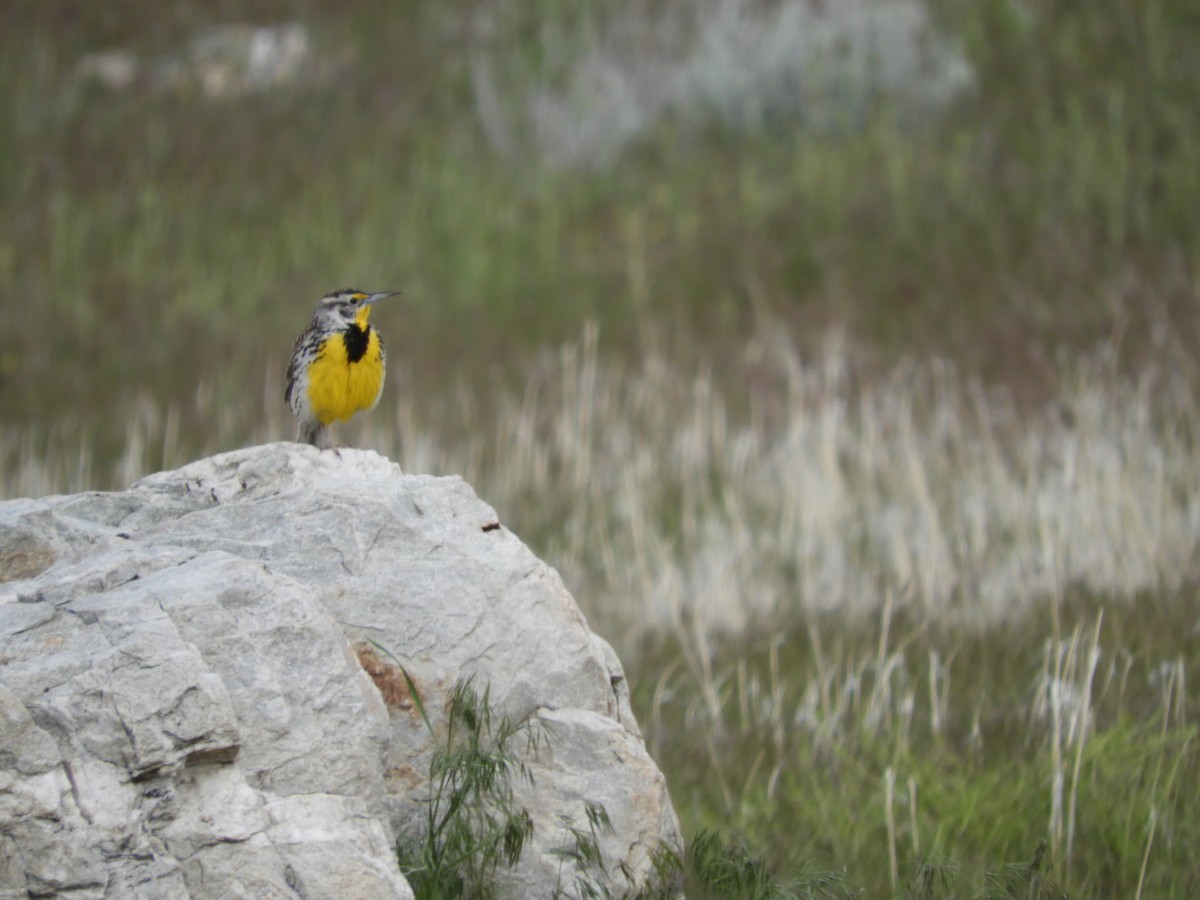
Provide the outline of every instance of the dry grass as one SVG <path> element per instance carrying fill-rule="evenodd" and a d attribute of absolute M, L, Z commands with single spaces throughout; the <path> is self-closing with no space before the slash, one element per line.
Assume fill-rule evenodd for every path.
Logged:
<path fill-rule="evenodd" d="M 889 601 L 935 619 L 985 628 L 1020 616 L 1072 586 L 1112 598 L 1178 589 L 1195 576 L 1200 522 L 1200 474 L 1194 456 L 1200 416 L 1193 382 L 1179 369 L 1148 369 L 1134 379 L 1116 374 L 1107 351 L 1064 363 L 1060 388 L 1049 410 L 1026 415 L 942 363 L 906 364 L 871 384 L 854 378 L 846 343 L 832 335 L 818 359 L 805 360 L 782 338 L 766 337 L 745 347 L 746 376 L 733 391 L 711 371 L 682 371 L 651 352 L 636 372 L 599 362 L 594 330 L 578 345 L 566 347 L 531 377 L 522 396 L 502 396 L 492 417 L 465 396 L 446 404 L 432 428 L 403 400 L 398 412 L 400 442 L 371 419 L 362 438 L 417 471 L 462 471 L 516 528 L 551 556 L 605 628 L 623 633 L 684 628 L 697 636 L 738 632 L 751 623 L 817 610 L 873 614 Z M 473 422 L 493 421 L 491 433 L 468 436 Z"/>
<path fill-rule="evenodd" d="M 660 630 L 684 631 L 697 642 L 807 611 L 835 610 L 844 615 L 872 615 L 888 602 L 936 619 L 984 628 L 1020 616 L 1070 587 L 1122 599 L 1147 591 L 1175 591 L 1196 577 L 1200 518 L 1200 470 L 1194 462 L 1200 411 L 1191 374 L 1175 365 L 1148 368 L 1135 378 L 1116 374 L 1108 349 L 1063 363 L 1055 402 L 1037 413 L 1020 413 L 1005 397 L 962 378 L 946 362 L 906 363 L 869 384 L 854 376 L 846 342 L 831 334 L 818 358 L 805 360 L 783 337 L 767 335 L 743 348 L 744 380 L 680 369 L 651 351 L 635 371 L 600 361 L 595 328 L 580 341 L 542 359 L 522 391 L 485 399 L 461 390 L 421 403 L 414 388 L 389 387 L 391 406 L 342 431 L 355 445 L 374 448 L 415 472 L 462 473 L 510 525 L 558 565 L 600 627 L 629 639 Z M 202 387 L 191 410 L 157 410 L 146 400 L 129 406 L 126 452 L 112 474 L 95 472 L 83 437 L 65 432 L 10 434 L 0 449 L 5 496 L 85 490 L 101 482 L 130 483 L 154 465 L 181 465 L 180 420 L 207 421 L 206 452 L 293 435 L 278 382 L 271 379 L 239 408 L 214 408 Z"/>

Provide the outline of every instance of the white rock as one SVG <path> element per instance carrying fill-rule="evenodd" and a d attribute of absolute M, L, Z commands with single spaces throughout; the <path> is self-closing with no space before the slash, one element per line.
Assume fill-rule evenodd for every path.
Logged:
<path fill-rule="evenodd" d="M 662 847 L 679 853 L 682 843 L 663 777 L 644 750 L 617 655 L 592 632 L 559 578 L 506 529 L 461 479 L 406 475 L 375 453 L 274 444 L 225 454 L 144 479 L 128 490 L 0 503 L 0 897 L 71 891 L 82 897 L 410 897 L 395 857 L 396 834 L 411 834 L 420 822 L 433 739 L 409 696 L 404 667 L 437 729 L 451 688 L 465 675 L 488 687 L 495 712 L 517 722 L 538 722 L 547 738 L 526 761 L 535 780 L 513 785 L 536 825 L 532 843 L 501 883 L 510 897 L 545 897 L 581 878 L 555 851 L 568 843 L 570 823 L 584 823 L 585 802 L 603 805 L 614 828 L 600 836 L 605 871 L 589 875 L 620 894 L 651 879 L 650 856 Z"/>
<path fill-rule="evenodd" d="M 112 49 L 85 55 L 74 65 L 72 82 L 78 86 L 93 83 L 113 91 L 125 91 L 136 87 L 152 93 L 199 93 L 210 99 L 236 97 L 277 88 L 315 85 L 327 80 L 342 66 L 338 59 L 317 53 L 307 27 L 295 21 L 271 25 L 228 24 L 199 29 L 185 44 L 174 51 L 154 57 L 145 57 L 127 49 Z"/>

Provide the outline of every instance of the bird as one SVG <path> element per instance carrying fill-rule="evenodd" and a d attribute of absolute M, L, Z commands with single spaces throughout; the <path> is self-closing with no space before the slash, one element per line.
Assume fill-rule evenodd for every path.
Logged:
<path fill-rule="evenodd" d="M 373 304 L 399 292 L 391 291 L 369 293 L 355 289 L 340 289 L 329 292 L 318 302 L 311 321 L 295 341 L 287 371 L 284 397 L 298 423 L 297 440 L 326 450 L 333 447 L 329 433 L 331 422 L 349 420 L 356 413 L 374 408 L 382 393 L 386 364 L 386 354 L 380 334 L 368 321 Z"/>

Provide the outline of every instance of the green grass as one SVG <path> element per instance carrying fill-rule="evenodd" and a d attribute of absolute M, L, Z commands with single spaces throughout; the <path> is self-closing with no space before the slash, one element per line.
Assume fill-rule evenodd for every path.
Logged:
<path fill-rule="evenodd" d="M 1188 270 L 1200 247 L 1195 218 L 1200 182 L 1190 151 L 1200 132 L 1193 96 L 1200 85 L 1189 51 L 1200 28 L 1186 0 L 1051 6 L 1029 16 L 996 1 L 944 10 L 947 28 L 964 39 L 979 79 L 977 93 L 944 119 L 913 131 L 880 121 L 841 135 L 792 130 L 704 139 L 670 121 L 632 146 L 619 166 L 589 172 L 551 171 L 484 151 L 470 88 L 467 12 L 452 5 L 381 12 L 305 8 L 320 51 L 351 60 L 333 86 L 213 102 L 194 95 L 147 96 L 72 89 L 70 71 L 79 54 L 115 44 L 163 54 L 201 24 L 228 21 L 232 9 L 169 7 L 158 30 L 146 31 L 137 3 L 102 20 L 55 18 L 52 4 L 11 11 L 0 68 L 0 104 L 13 127 L 0 136 L 0 286 L 11 299 L 0 313 L 0 416 L 26 427 L 70 410 L 107 466 L 119 456 L 124 432 L 104 412 L 132 394 L 184 406 L 201 377 L 226 401 L 278 366 L 318 295 L 344 283 L 405 290 L 406 299 L 380 321 L 419 376 L 423 394 L 458 377 L 473 386 L 524 378 L 529 352 L 575 337 L 586 318 L 599 322 L 608 352 L 635 356 L 649 331 L 682 358 L 724 360 L 767 316 L 791 326 L 803 345 L 827 322 L 841 322 L 886 360 L 908 352 L 943 352 L 1044 399 L 1045 343 L 1088 345 L 1120 328 L 1130 354 L 1154 353 L 1152 328 L 1163 318 L 1194 342 L 1198 330 Z M 514 104 L 539 84 L 539 18 L 562 16 L 549 10 L 502 26 L 514 72 L 504 81 Z M 190 422 L 181 439 L 197 453 L 203 422 Z M 282 4 L 257 10 L 261 22 L 296 14 Z"/>
<path fill-rule="evenodd" d="M 980 896 L 1007 866 L 1041 858 L 1040 872 L 1074 897 L 1190 896 L 1199 887 L 1191 857 L 1200 825 L 1191 809 L 1200 756 L 1196 724 L 1178 674 L 1196 667 L 1194 643 L 1165 620 L 1143 626 L 1166 644 L 1147 658 L 1112 643 L 1100 625 L 1097 670 L 1089 680 L 1085 664 L 1093 627 L 1085 625 L 1066 642 L 1074 661 L 1045 662 L 1047 621 L 1036 621 L 975 637 L 925 626 L 893 628 L 890 640 L 869 626 L 847 629 L 844 619 L 814 620 L 809 633 L 782 632 L 758 643 L 744 638 L 724 651 L 711 677 L 717 702 L 706 703 L 706 689 L 677 664 L 677 647 L 631 656 L 636 706 L 647 725 L 651 751 L 664 767 L 688 832 L 713 827 L 738 834 L 777 878 L 814 869 L 839 874 L 839 889 L 861 888 L 867 896 L 901 896 L 935 863 L 952 876 L 953 891 L 919 893 L 915 896 Z M 1121 628 L 1136 627 L 1137 610 L 1121 615 Z M 1062 690 L 1063 706 L 1047 705 L 1050 690 Z M 679 741 L 684 733 L 707 736 L 704 741 Z M 637 676 L 662 671 L 657 682 Z"/>
<path fill-rule="evenodd" d="M 527 810 L 519 806 L 513 798 L 513 781 L 531 779 L 525 760 L 540 738 L 535 731 L 515 725 L 505 717 L 494 720 L 489 688 L 478 692 L 469 678 L 457 682 L 446 702 L 445 732 L 431 756 L 428 778 L 429 792 L 424 820 L 418 834 L 401 842 L 397 849 L 400 867 L 416 895 L 424 900 L 473 897 L 488 898 L 496 896 L 495 877 L 500 866 L 513 867 L 533 832 L 533 823 Z"/>
<path fill-rule="evenodd" d="M 1051 663 L 1044 647 L 1027 646 L 1046 622 L 1006 631 L 1006 659 L 996 659 L 977 641 L 891 621 L 838 636 L 833 647 L 822 647 L 817 621 L 806 635 L 777 634 L 762 645 L 744 637 L 732 673 L 716 672 L 717 707 L 704 710 L 686 678 L 665 674 L 651 694 L 649 681 L 636 681 L 652 748 L 670 773 L 692 835 L 685 858 L 660 857 L 660 882 L 639 896 L 666 896 L 680 873 L 690 897 L 746 898 L 891 896 L 908 898 L 1114 896 L 1188 896 L 1198 887 L 1192 860 L 1200 825 L 1189 813 L 1200 757 L 1195 724 L 1184 721 L 1181 680 L 1159 681 L 1131 656 L 1105 667 L 1092 664 L 1110 656 L 1099 615 L 1094 629 L 1076 628 Z M 544 740 L 493 716 L 487 696 L 468 681 L 457 684 L 446 704 L 446 727 L 431 761 L 427 815 L 419 834 L 400 844 L 400 864 L 419 898 L 492 897 L 498 867 L 515 863 L 532 830 L 528 813 L 513 800 L 512 779 L 528 777 L 524 759 Z M 573 881 L 557 885 L 556 897 L 613 897 L 596 838 L 611 827 L 605 808 L 586 801 L 586 823 L 564 823 L 563 860 L 572 863 Z M 1044 668 L 1033 684 L 1013 680 L 1014 668 L 1037 669 L 1039 655 Z M 909 662 L 925 654 L 932 672 L 925 703 L 920 698 L 926 673 Z M 1056 683 L 1071 700 L 1045 705 Z M 679 733 L 708 734 L 707 741 L 678 741 Z M 834 689 L 814 698 L 810 686 L 831 683 Z M 661 661 L 641 655 L 636 665 L 657 668 Z M 666 649 L 668 674 L 679 652 Z M 1177 673 L 1197 660 L 1180 656 Z M 1195 656 L 1185 639 L 1174 649 Z"/>

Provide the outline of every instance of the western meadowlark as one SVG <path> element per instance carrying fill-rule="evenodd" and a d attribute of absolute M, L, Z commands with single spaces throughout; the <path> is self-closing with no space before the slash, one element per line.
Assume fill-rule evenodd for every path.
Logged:
<path fill-rule="evenodd" d="M 329 292 L 318 303 L 311 322 L 295 341 L 287 372 L 285 398 L 299 424 L 297 439 L 323 449 L 332 446 L 327 428 L 332 422 L 347 420 L 359 411 L 373 409 L 381 396 L 385 373 L 386 355 L 379 331 L 367 323 L 372 304 L 397 292 L 368 293 L 352 289 L 342 289 Z"/>

